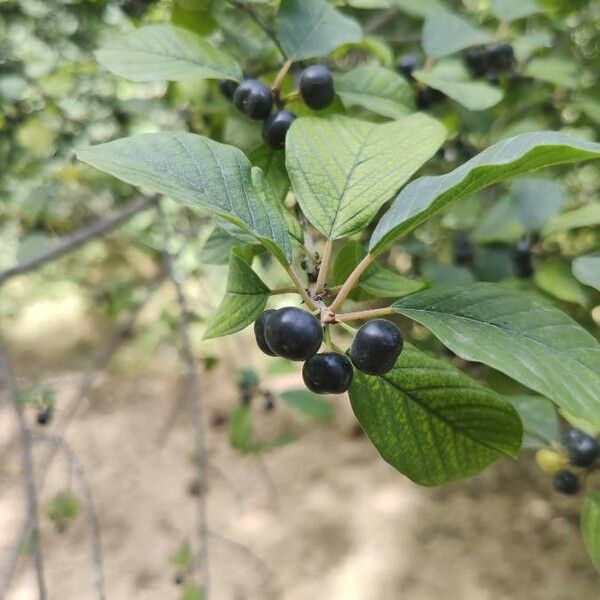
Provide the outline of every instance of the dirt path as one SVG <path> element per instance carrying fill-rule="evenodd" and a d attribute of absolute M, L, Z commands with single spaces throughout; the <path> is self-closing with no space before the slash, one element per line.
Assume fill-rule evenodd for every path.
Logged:
<path fill-rule="evenodd" d="M 593 600 L 600 597 L 600 580 L 586 557 L 577 529 L 578 501 L 551 495 L 549 482 L 528 463 L 505 461 L 469 482 L 432 490 L 417 487 L 382 462 L 364 438 L 354 435 L 354 421 L 344 400 L 335 400 L 335 419 L 331 426 L 316 426 L 279 405 L 272 414 L 255 409 L 261 431 L 273 433 L 290 427 L 300 436 L 296 442 L 258 458 L 238 455 L 228 447 L 226 428 L 212 427 L 209 434 L 211 469 L 208 495 L 211 529 L 211 569 L 213 576 L 213 600 Z M 179 597 L 169 558 L 182 541 L 193 537 L 194 499 L 187 490 L 193 480 L 192 445 L 184 414 L 177 422 L 161 450 L 155 440 L 170 407 L 175 388 L 172 376 L 105 377 L 67 437 L 81 459 L 93 489 L 101 520 L 108 598 L 114 600 L 167 600 Z M 87 523 L 79 516 L 66 533 L 59 535 L 46 517 L 41 522 L 51 600 L 92 600 Z M 11 453 L 2 460 L 0 475 L 0 537 L 2 549 L 10 541 L 21 520 L 17 453 Z M 211 415 L 235 406 L 235 392 L 221 372 L 205 378 L 205 396 Z M 32 600 L 36 597 L 31 571 L 22 569 L 7 600 Z M 68 485 L 65 468 L 58 463 L 50 473 L 44 499 Z M 59 399 L 67 395 L 73 378 L 67 374 L 58 378 Z M 0 435 L 8 434 L 11 424 L 5 412 L 0 414 Z"/>

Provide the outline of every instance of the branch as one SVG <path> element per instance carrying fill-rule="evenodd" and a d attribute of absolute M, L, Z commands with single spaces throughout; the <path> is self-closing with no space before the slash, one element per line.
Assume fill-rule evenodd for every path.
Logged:
<path fill-rule="evenodd" d="M 155 197 L 140 197 L 127 204 L 123 209 L 111 216 L 79 229 L 63 238 L 44 254 L 23 262 L 0 273 L 0 285 L 18 275 L 31 271 L 72 251 L 91 240 L 101 236 L 125 222 L 133 216 L 151 207 L 155 202 Z"/>
<path fill-rule="evenodd" d="M 318 294 L 322 292 L 326 283 L 332 253 L 333 245 L 333 241 L 330 239 L 328 239 L 325 244 L 323 254 L 315 287 L 315 293 Z"/>
<path fill-rule="evenodd" d="M 198 550 L 196 554 L 196 567 L 198 574 L 201 578 L 204 600 L 209 600 L 210 594 L 210 577 L 208 543 L 208 524 L 206 499 L 207 479 L 206 445 L 204 435 L 204 409 L 200 393 L 200 384 L 198 371 L 193 354 L 189 331 L 189 310 L 182 283 L 174 269 L 174 259 L 169 250 L 170 236 L 162 208 L 158 203 L 158 209 L 163 230 L 164 244 L 164 249 L 163 253 L 166 272 L 175 289 L 177 302 L 180 310 L 179 326 L 178 330 L 181 356 L 187 368 L 186 379 L 186 387 L 189 409 L 192 416 L 192 421 L 196 443 L 196 464 L 199 489 L 197 536 Z"/>
<path fill-rule="evenodd" d="M 30 435 L 19 398 L 17 385 L 10 365 L 4 351 L 0 348 L 0 374 L 5 383 L 5 389 L 16 417 L 19 429 L 21 442 L 22 466 L 23 483 L 27 501 L 27 521 L 31 524 L 30 531 L 30 537 L 35 568 L 39 600 L 47 600 L 47 592 L 43 564 L 43 557 L 40 544 L 37 489 L 35 485 Z"/>
<path fill-rule="evenodd" d="M 359 281 L 362 274 L 372 263 L 376 257 L 368 253 L 365 257 L 355 268 L 344 283 L 333 302 L 329 308 L 329 313 L 335 313 L 340 309 L 348 295 Z"/>
<path fill-rule="evenodd" d="M 386 307 L 384 308 L 374 309 L 352 312 L 336 314 L 333 322 L 337 322 L 342 323 L 359 320 L 365 320 L 395 314 L 395 310 L 390 307 Z"/>
<path fill-rule="evenodd" d="M 64 439 L 58 436 L 51 435 L 41 437 L 62 450 L 69 464 L 70 469 L 77 480 L 82 493 L 87 515 L 87 519 L 90 529 L 92 538 L 91 551 L 91 560 L 94 576 L 93 583 L 97 596 L 101 600 L 105 600 L 106 597 L 103 570 L 103 557 L 101 545 L 101 535 L 98 517 L 90 486 L 81 463 L 77 456 Z"/>

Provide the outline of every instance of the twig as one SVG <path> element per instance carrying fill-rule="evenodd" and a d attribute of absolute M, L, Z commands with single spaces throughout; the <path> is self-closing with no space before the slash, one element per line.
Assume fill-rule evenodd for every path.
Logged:
<path fill-rule="evenodd" d="M 286 286 L 288 287 L 277 288 L 270 291 L 270 295 L 278 295 L 294 293 L 298 293 L 297 287 L 295 286 Z"/>
<path fill-rule="evenodd" d="M 204 600 L 210 600 L 210 576 L 208 542 L 208 527 L 206 493 L 207 489 L 206 464 L 206 446 L 204 436 L 204 416 L 203 405 L 200 394 L 200 385 L 198 372 L 193 354 L 189 332 L 189 312 L 187 302 L 181 281 L 175 272 L 173 257 L 168 249 L 170 237 L 163 213 L 160 204 L 157 205 L 163 229 L 164 245 L 163 255 L 167 274 L 175 289 L 177 301 L 180 311 L 179 326 L 178 330 L 181 356 L 187 368 L 186 379 L 186 389 L 196 442 L 196 462 L 198 481 L 200 490 L 198 508 L 197 540 L 198 548 L 196 564 L 197 572 L 201 578 Z"/>
<path fill-rule="evenodd" d="M 323 291 L 326 281 L 333 248 L 333 241 L 330 239 L 328 239 L 324 247 L 322 259 L 320 264 L 319 271 L 315 287 L 315 293 L 318 294 Z"/>
<path fill-rule="evenodd" d="M 91 489 L 80 460 L 64 439 L 58 436 L 52 435 L 41 438 L 53 444 L 62 450 L 69 464 L 71 470 L 78 482 L 83 498 L 92 539 L 91 546 L 91 560 L 93 571 L 93 583 L 97 596 L 101 600 L 105 600 L 106 596 L 103 569 L 103 558 L 101 542 L 101 534 L 99 521 Z"/>
<path fill-rule="evenodd" d="M 80 229 L 66 236 L 47 252 L 39 256 L 23 262 L 0 273 L 0 286 L 11 278 L 35 269 L 70 252 L 89 241 L 98 237 L 119 226 L 136 214 L 147 209 L 155 203 L 154 197 L 141 197 L 132 201 L 121 210 L 108 218 L 100 220 L 86 227 Z"/>
<path fill-rule="evenodd" d="M 370 34 L 374 33 L 379 29 L 385 26 L 399 14 L 399 9 L 395 8 L 390 8 L 378 14 L 370 21 L 366 25 L 364 29 L 366 34 Z"/>
<path fill-rule="evenodd" d="M 293 63 L 291 60 L 287 60 L 283 65 L 278 73 L 276 77 L 271 88 L 274 94 L 278 96 L 281 88 L 282 83 L 286 76 Z"/>
<path fill-rule="evenodd" d="M 312 310 L 318 310 L 319 308 L 315 302 L 311 298 L 306 287 L 305 288 L 300 279 L 291 266 L 286 266 L 286 271 L 292 280 L 298 292 L 302 297 L 308 308 Z"/>
<path fill-rule="evenodd" d="M 23 483 L 27 501 L 27 521 L 31 524 L 30 531 L 30 537 L 35 568 L 39 600 L 47 600 L 47 591 L 44 573 L 43 558 L 40 543 L 37 490 L 35 485 L 30 435 L 19 399 L 17 385 L 10 365 L 3 349 L 0 348 L 0 374 L 5 383 L 7 393 L 18 423 L 21 441 L 22 469 Z M 6 593 L 8 582 L 3 587 Z M 1 597 L 6 597 L 4 592 Z"/>
<path fill-rule="evenodd" d="M 339 311 L 348 295 L 358 283 L 363 272 L 372 264 L 376 257 L 368 253 L 363 260 L 358 264 L 342 286 L 333 302 L 329 308 L 330 312 L 333 313 Z"/>
<path fill-rule="evenodd" d="M 335 322 L 346 322 L 360 320 L 366 320 L 393 314 L 395 313 L 394 309 L 390 307 L 384 307 L 386 308 L 373 309 L 344 313 L 339 313 L 335 315 Z"/>

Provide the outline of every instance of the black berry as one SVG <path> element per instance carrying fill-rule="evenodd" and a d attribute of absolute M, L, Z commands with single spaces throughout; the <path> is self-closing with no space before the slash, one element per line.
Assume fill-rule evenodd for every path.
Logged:
<path fill-rule="evenodd" d="M 580 489 L 580 483 L 578 477 L 573 473 L 563 468 L 556 473 L 553 479 L 553 485 L 555 490 L 566 495 L 576 495 Z"/>
<path fill-rule="evenodd" d="M 446 95 L 442 92 L 433 88 L 429 87 L 423 87 L 417 91 L 416 100 L 416 105 L 419 110 L 427 109 L 434 105 L 439 103 L 446 99 Z"/>
<path fill-rule="evenodd" d="M 356 368 L 366 373 L 374 375 L 383 375 L 392 369 L 403 348 L 403 337 L 397 326 L 385 319 L 375 319 L 366 323 L 357 331 L 350 349 L 350 356 Z"/>
<path fill-rule="evenodd" d="M 466 66 L 472 77 L 477 78 L 483 77 L 486 73 L 489 66 L 487 49 L 483 47 L 475 47 L 477 48 L 472 48 L 467 51 L 464 56 L 464 61 Z"/>
<path fill-rule="evenodd" d="M 453 261 L 455 265 L 460 266 L 469 265 L 473 260 L 472 245 L 467 235 L 463 234 L 457 234 L 453 240 Z"/>
<path fill-rule="evenodd" d="M 265 339 L 272 352 L 279 356 L 292 360 L 302 361 L 307 360 L 316 354 L 323 341 L 323 331 L 320 322 L 308 312 L 296 307 L 287 307 L 276 311 L 267 318 L 265 329 Z"/>
<path fill-rule="evenodd" d="M 39 410 L 36 415 L 36 421 L 39 425 L 43 426 L 49 424 L 52 419 L 52 410 L 50 407 L 46 407 Z"/>
<path fill-rule="evenodd" d="M 518 277 L 524 279 L 531 277 L 533 273 L 532 258 L 532 249 L 530 241 L 525 238 L 515 244 L 514 253 L 514 261 Z"/>
<path fill-rule="evenodd" d="M 353 370 L 351 362 L 343 355 L 336 353 L 327 352 L 318 354 L 306 361 L 303 367 L 302 373 L 304 382 L 311 391 L 318 394 L 341 394 L 348 390 L 352 380 Z"/>
<path fill-rule="evenodd" d="M 398 72 L 408 79 L 410 81 L 414 81 L 413 72 L 421 67 L 419 58 L 414 54 L 405 54 L 399 58 L 396 67 Z"/>
<path fill-rule="evenodd" d="M 219 80 L 219 89 L 223 96 L 230 101 L 233 100 L 234 95 L 239 85 L 237 81 L 231 80 Z"/>
<path fill-rule="evenodd" d="M 286 110 L 280 110 L 271 114 L 265 121 L 263 126 L 262 135 L 264 141 L 266 145 L 273 149 L 281 149 L 285 147 L 285 139 L 288 131 L 293 122 L 296 118 L 296 115 Z"/>
<path fill-rule="evenodd" d="M 491 69 L 494 69 L 498 71 L 508 71 L 513 66 L 514 58 L 514 51 L 511 45 L 507 43 L 499 43 L 488 46 L 487 51 L 487 61 Z"/>
<path fill-rule="evenodd" d="M 266 354 L 270 356 L 276 356 L 274 352 L 270 348 L 266 341 L 265 336 L 265 329 L 266 323 L 270 315 L 274 313 L 274 310 L 266 310 L 257 318 L 254 324 L 254 331 L 256 342 L 261 351 Z"/>
<path fill-rule="evenodd" d="M 590 467 L 600 456 L 600 445 L 595 438 L 576 428 L 570 428 L 565 435 L 565 443 L 571 464 L 580 467 Z"/>
<path fill-rule="evenodd" d="M 237 88 L 233 97 L 233 101 L 236 107 L 248 117 L 257 120 L 266 119 L 270 114 L 273 104 L 273 97 L 269 88 L 261 82 L 257 80 L 250 79 L 241 83 Z"/>
<path fill-rule="evenodd" d="M 305 104 L 309 107 L 316 110 L 323 109 L 330 105 L 334 101 L 335 94 L 333 78 L 329 70 L 325 67 L 321 65 L 314 65 L 304 70 L 301 75 L 299 85 L 300 94 Z"/>

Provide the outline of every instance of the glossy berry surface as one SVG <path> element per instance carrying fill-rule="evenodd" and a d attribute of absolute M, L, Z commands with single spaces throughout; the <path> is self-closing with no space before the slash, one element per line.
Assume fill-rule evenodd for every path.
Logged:
<path fill-rule="evenodd" d="M 487 51 L 487 61 L 491 69 L 494 69 L 500 71 L 507 71 L 512 67 L 514 60 L 514 52 L 512 46 L 507 43 L 499 43 L 488 46 Z"/>
<path fill-rule="evenodd" d="M 489 66 L 487 49 L 482 47 L 475 47 L 477 48 L 472 48 L 467 51 L 464 56 L 464 61 L 467 68 L 471 75 L 476 78 L 483 77 L 486 73 Z"/>
<path fill-rule="evenodd" d="M 271 111 L 273 104 L 273 97 L 269 88 L 261 82 L 257 80 L 250 79 L 241 83 L 236 90 L 233 97 L 233 101 L 236 107 L 248 117 L 257 120 L 262 120 L 267 118 Z"/>
<path fill-rule="evenodd" d="M 254 324 L 254 331 L 256 342 L 261 351 L 266 354 L 270 356 L 275 356 L 275 354 L 269 347 L 265 338 L 265 329 L 266 323 L 270 315 L 271 315 L 276 311 L 272 310 L 266 310 L 257 318 Z"/>
<path fill-rule="evenodd" d="M 303 367 L 302 373 L 304 382 L 308 389 L 317 394 L 340 394 L 347 391 L 352 381 L 353 373 L 352 363 L 343 355 L 336 353 L 327 352 L 318 354 L 306 361 Z"/>
<path fill-rule="evenodd" d="M 277 355 L 290 360 L 302 361 L 307 360 L 316 354 L 323 341 L 323 330 L 319 321 L 309 313 L 299 308 L 293 307 L 286 307 L 276 311 L 267 318 L 265 329 L 265 339 L 270 349 Z"/>
<path fill-rule="evenodd" d="M 265 121 L 263 126 L 262 135 L 264 141 L 267 146 L 273 149 L 283 149 L 285 146 L 285 139 L 289 129 L 296 118 L 296 115 L 286 110 L 280 110 L 271 114 Z"/>
<path fill-rule="evenodd" d="M 350 357 L 356 368 L 366 373 L 374 375 L 383 375 L 392 369 L 403 348 L 403 337 L 397 326 L 385 319 L 374 319 L 364 324 L 357 332 L 353 340 L 350 350 Z"/>
<path fill-rule="evenodd" d="M 219 80 L 219 89 L 222 95 L 227 99 L 231 101 L 233 99 L 235 92 L 239 86 L 238 82 L 231 80 Z"/>
<path fill-rule="evenodd" d="M 335 94 L 333 78 L 330 72 L 325 66 L 319 65 L 315 65 L 309 67 L 302 72 L 299 84 L 299 92 L 305 104 L 312 109 L 318 110 L 326 108 L 334 101 Z"/>
<path fill-rule="evenodd" d="M 568 495 L 576 495 L 580 489 L 580 483 L 578 477 L 573 473 L 563 468 L 556 473 L 553 479 L 553 486 L 556 491 Z"/>
<path fill-rule="evenodd" d="M 408 79 L 410 81 L 414 81 L 413 72 L 421 67 L 419 58 L 414 54 L 405 54 L 399 58 L 396 67 L 398 72 Z"/>
<path fill-rule="evenodd" d="M 576 428 L 570 428 L 565 435 L 565 444 L 571 464 L 575 466 L 584 467 L 590 467 L 600 456 L 600 445 L 595 438 Z"/>

